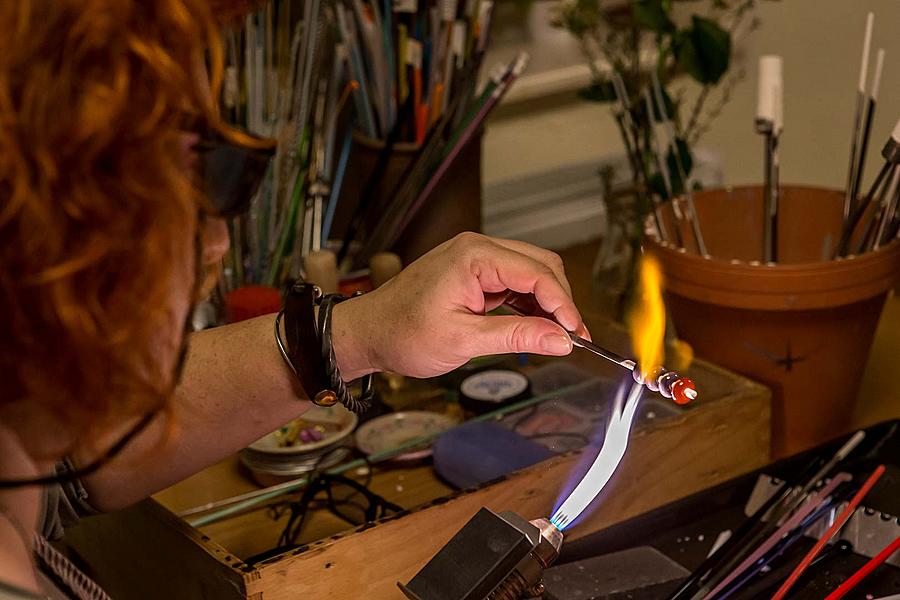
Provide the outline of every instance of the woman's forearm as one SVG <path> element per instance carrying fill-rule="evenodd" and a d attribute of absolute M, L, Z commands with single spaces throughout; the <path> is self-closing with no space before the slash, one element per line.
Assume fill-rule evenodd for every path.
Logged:
<path fill-rule="evenodd" d="M 375 370 L 386 370 L 414 377 L 431 377 L 449 372 L 477 356 L 516 352 L 565 355 L 573 349 L 567 330 L 590 337 L 574 304 L 559 256 L 520 242 L 497 240 L 474 234 L 462 234 L 432 250 L 375 291 L 335 306 L 333 318 L 333 342 L 339 369 L 348 380 Z M 85 481 L 96 507 L 107 510 L 127 505 L 172 484 L 222 459 L 305 411 L 310 405 L 296 386 L 295 378 L 283 361 L 274 339 L 274 315 L 193 335 L 182 380 L 172 403 L 170 430 L 166 437 L 167 420 L 162 416 L 121 456 Z M 540 306 L 542 317 L 486 316 L 492 309 L 511 298 L 523 295 Z M 108 435 L 100 447 L 107 447 L 117 438 Z M 75 456 L 81 465 L 90 457 Z M 122 426 L 115 436 L 121 436 L 128 428 Z"/>
<path fill-rule="evenodd" d="M 311 406 L 284 362 L 274 341 L 274 314 L 231 325 L 192 334 L 181 382 L 172 401 L 171 415 L 158 417 L 144 433 L 132 442 L 122 454 L 85 481 L 92 504 L 101 510 L 114 510 L 142 499 L 220 460 L 301 414 Z M 83 465 L 87 458 L 76 455 L 76 460 Z M 103 440 L 103 447 L 113 440 L 111 436 Z"/>

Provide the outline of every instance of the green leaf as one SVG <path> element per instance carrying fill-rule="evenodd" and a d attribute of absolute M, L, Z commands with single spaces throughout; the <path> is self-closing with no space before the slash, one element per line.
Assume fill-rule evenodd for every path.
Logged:
<path fill-rule="evenodd" d="M 613 85 L 608 79 L 603 81 L 596 82 L 589 86 L 578 91 L 578 96 L 583 99 L 590 101 L 603 103 L 616 101 L 616 97 Z"/>
<path fill-rule="evenodd" d="M 657 172 L 653 174 L 650 178 L 649 182 L 649 186 L 652 192 L 662 198 L 668 198 L 664 180 L 661 174 Z"/>
<path fill-rule="evenodd" d="M 702 84 L 709 85 L 718 83 L 729 67 L 731 55 L 731 39 L 729 33 L 723 29 L 715 22 L 695 15 L 691 27 L 684 31 L 675 42 L 675 52 L 679 65 L 695 79 Z"/>
<path fill-rule="evenodd" d="M 636 0 L 632 5 L 632 13 L 634 18 L 639 25 L 644 28 L 657 33 L 666 33 L 674 30 L 675 26 L 668 14 L 668 10 L 672 10 L 669 2 L 666 2 L 664 7 L 664 0 Z"/>
<path fill-rule="evenodd" d="M 696 80 L 700 80 L 702 76 L 701 70 L 692 39 L 687 31 L 677 33 L 673 40 L 672 49 L 677 63 L 680 70 L 687 73 Z"/>

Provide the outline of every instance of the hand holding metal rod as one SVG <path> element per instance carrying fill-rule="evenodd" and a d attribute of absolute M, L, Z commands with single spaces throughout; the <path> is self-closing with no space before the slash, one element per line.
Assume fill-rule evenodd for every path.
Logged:
<path fill-rule="evenodd" d="M 572 332 L 566 331 L 575 346 L 585 349 L 605 359 L 631 371 L 635 381 L 667 398 L 671 398 L 676 404 L 685 404 L 697 398 L 698 394 L 694 382 L 690 379 L 660 366 L 652 370 L 650 376 L 644 380 L 635 360 L 629 359 L 596 344 Z M 537 314 L 541 310 L 531 314 L 507 302 L 505 307 L 517 315 L 522 316 L 537 316 L 545 318 L 551 318 L 545 314 Z"/>

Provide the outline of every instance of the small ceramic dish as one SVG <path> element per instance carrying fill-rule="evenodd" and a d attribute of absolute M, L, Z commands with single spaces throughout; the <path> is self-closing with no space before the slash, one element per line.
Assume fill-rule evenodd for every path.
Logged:
<path fill-rule="evenodd" d="M 311 452 L 332 446 L 349 436 L 358 423 L 358 416 L 339 404 L 331 407 L 313 407 L 297 419 L 279 429 L 264 436 L 249 446 L 252 451 L 273 454 L 301 454 Z M 298 436 L 291 436 L 297 439 L 292 445 L 285 442 L 286 436 L 290 435 L 291 427 L 310 428 L 318 429 L 317 439 L 306 442 Z"/>
<path fill-rule="evenodd" d="M 274 478 L 293 478 L 316 469 L 325 469 L 345 459 L 349 452 L 348 445 L 349 437 L 359 421 L 357 416 L 342 406 L 336 405 L 332 407 L 314 407 L 295 420 L 261 438 L 239 453 L 240 462 L 250 470 L 257 482 L 270 481 Z"/>
<path fill-rule="evenodd" d="M 376 418 L 361 425 L 355 435 L 357 447 L 367 455 L 377 454 L 397 447 L 420 437 L 438 434 L 451 428 L 457 424 L 456 420 L 444 414 L 426 411 L 406 411 L 387 414 Z M 396 461 L 411 461 L 421 459 L 431 455 L 431 443 L 425 443 L 393 458 Z"/>

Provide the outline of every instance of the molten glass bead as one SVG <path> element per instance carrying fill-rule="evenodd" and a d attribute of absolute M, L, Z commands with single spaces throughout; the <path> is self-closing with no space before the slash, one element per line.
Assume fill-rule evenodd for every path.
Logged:
<path fill-rule="evenodd" d="M 672 398 L 674 402 L 680 405 L 683 405 L 688 403 L 697 397 L 697 392 L 695 384 L 690 378 L 682 377 L 675 381 L 672 385 Z"/>

